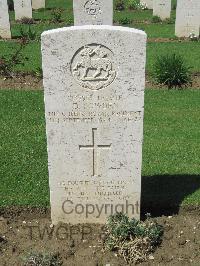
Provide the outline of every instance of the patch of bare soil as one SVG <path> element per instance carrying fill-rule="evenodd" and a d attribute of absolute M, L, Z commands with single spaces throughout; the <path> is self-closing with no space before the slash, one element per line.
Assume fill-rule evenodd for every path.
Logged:
<path fill-rule="evenodd" d="M 0 90 L 2 89 L 6 89 L 13 90 L 11 89 L 20 90 L 43 90 L 43 85 L 42 80 L 34 76 L 30 75 L 18 75 L 18 76 L 11 78 L 7 78 L 0 76 Z M 157 84 L 153 81 L 151 79 L 149 75 L 146 75 L 146 88 L 163 89 L 167 89 L 167 87 L 163 85 Z M 200 89 L 200 72 L 196 73 L 194 73 L 192 79 L 193 80 L 192 85 L 189 89 Z"/>
<path fill-rule="evenodd" d="M 152 42 L 159 43 L 168 42 L 166 43 L 173 42 L 179 43 L 186 42 L 191 43 L 192 41 L 190 39 L 182 37 L 183 38 L 148 38 L 148 42 Z"/>
<path fill-rule="evenodd" d="M 104 236 L 102 225 L 91 225 L 87 224 L 74 226 L 67 224 L 60 224 L 54 227 L 51 226 L 50 216 L 49 212 L 44 209 L 14 209 L 2 209 L 0 212 L 0 266 L 23 265 L 23 258 L 31 251 L 59 254 L 64 266 L 98 266 L 102 265 L 119 266 L 123 266 L 127 265 L 124 260 L 116 256 L 114 253 L 102 251 L 102 244 Z M 199 265 L 200 259 L 200 218 L 199 213 L 190 213 L 186 213 L 173 216 L 164 216 L 155 218 L 159 224 L 164 225 L 164 234 L 162 243 L 155 253 L 151 255 L 149 261 L 139 265 L 158 265 L 162 266 L 167 265 L 180 265 L 184 266 L 191 265 Z"/>
<path fill-rule="evenodd" d="M 167 86 L 160 84 L 155 83 L 148 74 L 147 76 L 146 74 L 146 88 L 149 89 L 167 89 Z M 187 87 L 187 89 L 200 89 L 200 72 L 199 72 L 192 74 L 192 85 Z"/>
<path fill-rule="evenodd" d="M 43 87 L 42 80 L 38 78 L 31 75 L 18 75 L 15 77 L 11 78 L 7 78 L 0 76 L 0 89 L 8 89 L 13 90 L 11 89 L 22 90 L 43 90 Z"/>

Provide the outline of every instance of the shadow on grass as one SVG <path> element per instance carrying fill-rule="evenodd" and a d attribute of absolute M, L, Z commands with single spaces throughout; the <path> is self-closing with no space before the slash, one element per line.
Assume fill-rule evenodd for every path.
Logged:
<path fill-rule="evenodd" d="M 171 215 L 179 213 L 181 203 L 183 202 L 184 198 L 190 195 L 200 188 L 200 175 L 160 175 L 156 176 L 146 176 L 142 177 L 142 196 L 141 200 L 142 216 L 143 216 L 147 213 L 151 213 L 152 216 Z"/>

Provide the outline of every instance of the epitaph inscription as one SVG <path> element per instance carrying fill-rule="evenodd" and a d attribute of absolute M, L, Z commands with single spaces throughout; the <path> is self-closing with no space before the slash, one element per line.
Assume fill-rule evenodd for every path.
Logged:
<path fill-rule="evenodd" d="M 53 225 L 59 222 L 74 223 L 105 223 L 106 219 L 121 206 L 130 217 L 140 218 L 140 212 L 141 172 L 144 104 L 146 34 L 139 30 L 108 26 L 90 26 L 72 27 L 49 31 L 42 34 L 42 50 L 45 96 L 45 109 L 48 155 L 48 160 L 51 206 L 51 214 Z M 88 216 L 87 209 L 89 205 L 92 211 Z M 120 207 L 117 211 L 123 211 Z"/>

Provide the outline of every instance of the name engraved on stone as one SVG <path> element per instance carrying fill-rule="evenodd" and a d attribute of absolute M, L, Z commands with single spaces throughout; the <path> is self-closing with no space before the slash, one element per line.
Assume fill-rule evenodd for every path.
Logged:
<path fill-rule="evenodd" d="M 85 3 L 84 8 L 85 12 L 89 15 L 97 17 L 99 13 L 100 15 L 102 12 L 101 7 L 100 9 L 100 4 L 98 0 L 89 0 Z"/>
<path fill-rule="evenodd" d="M 77 51 L 72 59 L 71 64 L 71 72 L 74 77 L 82 87 L 87 89 L 94 90 L 99 90 L 104 88 L 108 86 L 115 80 L 116 76 L 116 72 L 113 60 L 113 55 L 112 51 L 108 48 L 100 44 L 88 44 Z"/>
<path fill-rule="evenodd" d="M 79 149 L 82 150 L 92 150 L 93 154 L 93 160 L 92 164 L 93 166 L 92 177 L 94 177 L 98 176 L 98 152 L 102 149 L 106 150 L 110 150 L 111 148 L 111 144 L 109 145 L 102 145 L 97 144 L 96 136 L 97 128 L 93 128 L 92 131 L 92 145 L 79 145 Z"/>

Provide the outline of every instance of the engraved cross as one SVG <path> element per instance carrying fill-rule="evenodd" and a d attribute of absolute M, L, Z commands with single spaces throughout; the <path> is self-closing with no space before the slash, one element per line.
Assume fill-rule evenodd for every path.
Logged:
<path fill-rule="evenodd" d="M 91 150 L 93 155 L 93 161 L 92 165 L 93 167 L 92 176 L 98 176 L 98 151 L 101 150 L 109 150 L 111 148 L 111 144 L 109 145 L 105 145 L 97 144 L 96 137 L 97 128 L 93 128 L 92 131 L 92 145 L 79 145 L 79 149 L 82 150 Z"/>

